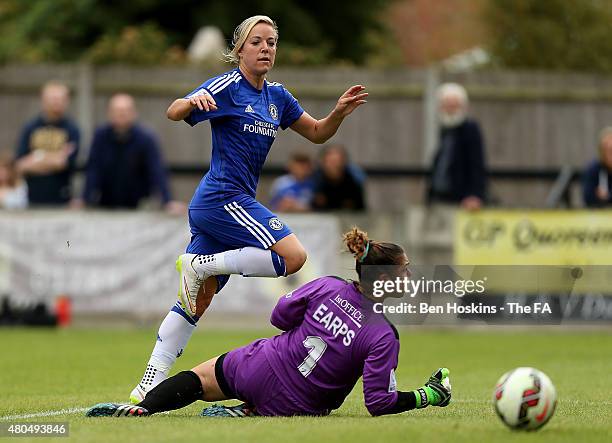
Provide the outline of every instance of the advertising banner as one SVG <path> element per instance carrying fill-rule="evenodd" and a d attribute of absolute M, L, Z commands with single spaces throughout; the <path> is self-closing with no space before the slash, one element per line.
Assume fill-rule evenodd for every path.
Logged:
<path fill-rule="evenodd" d="M 10 295 L 11 301 L 17 304 L 51 301 L 60 295 L 67 295 L 72 299 L 75 312 L 101 313 L 122 312 L 137 314 L 157 313 L 167 310 L 175 303 L 178 285 L 178 275 L 175 269 L 175 261 L 191 240 L 187 220 L 154 213 L 138 212 L 81 212 L 29 211 L 21 213 L 0 213 L 0 294 Z M 228 284 L 213 301 L 215 312 L 270 313 L 279 296 L 316 277 L 334 273 L 340 244 L 339 226 L 335 217 L 318 215 L 282 216 L 282 219 L 298 235 L 310 258 L 298 275 L 278 279 L 252 278 L 232 276 Z"/>

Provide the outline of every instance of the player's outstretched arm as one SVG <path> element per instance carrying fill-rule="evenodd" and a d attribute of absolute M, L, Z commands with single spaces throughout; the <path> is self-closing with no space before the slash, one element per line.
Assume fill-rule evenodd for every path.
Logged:
<path fill-rule="evenodd" d="M 209 93 L 205 92 L 199 95 L 194 95 L 188 98 L 179 98 L 174 101 L 167 110 L 167 118 L 174 121 L 180 121 L 184 119 L 195 109 L 206 112 L 217 110 L 217 106 L 213 97 Z"/>
<path fill-rule="evenodd" d="M 383 410 L 369 411 L 374 415 L 384 415 L 401 413 L 413 409 L 420 409 L 429 406 L 434 406 L 445 407 L 450 403 L 451 397 L 451 387 L 449 375 L 449 370 L 446 368 L 440 368 L 434 372 L 427 382 L 421 388 L 408 392 L 397 391 L 397 399 L 394 405 L 390 408 Z"/>
<path fill-rule="evenodd" d="M 356 108 L 367 102 L 368 93 L 364 91 L 366 86 L 360 85 L 354 85 L 341 95 L 335 107 L 328 116 L 320 120 L 317 120 L 305 112 L 289 127 L 312 142 L 318 144 L 324 143 L 332 137 L 336 133 L 344 118 L 351 114 Z"/>
<path fill-rule="evenodd" d="M 365 405 L 372 416 L 376 416 L 401 413 L 409 410 L 423 408 L 429 406 L 445 406 L 449 404 L 451 396 L 451 388 L 448 369 L 442 367 L 436 371 L 421 388 L 408 392 L 396 391 L 396 384 L 395 371 L 397 367 L 399 352 L 399 340 L 396 331 L 389 330 L 386 334 L 377 339 L 373 344 L 369 345 L 363 368 L 363 388 Z"/>

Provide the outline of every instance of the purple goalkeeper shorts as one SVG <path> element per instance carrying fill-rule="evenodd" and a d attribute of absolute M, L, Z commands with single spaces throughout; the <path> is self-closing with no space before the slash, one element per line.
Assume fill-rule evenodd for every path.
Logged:
<path fill-rule="evenodd" d="M 265 416 L 282 416 L 305 415 L 304 411 L 297 406 L 297 402 L 280 381 L 269 364 L 262 346 L 266 339 L 260 339 L 248 345 L 229 352 L 219 357 L 216 367 L 216 378 L 223 392 L 229 397 L 241 400 L 255 407 L 258 413 Z"/>

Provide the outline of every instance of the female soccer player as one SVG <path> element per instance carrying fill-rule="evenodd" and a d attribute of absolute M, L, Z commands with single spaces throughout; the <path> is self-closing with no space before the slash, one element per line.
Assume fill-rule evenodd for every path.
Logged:
<path fill-rule="evenodd" d="M 210 304 L 213 296 L 227 283 L 230 273 L 245 276 L 278 277 L 296 273 L 306 261 L 306 253 L 300 241 L 279 218 L 255 199 L 257 183 L 265 159 L 279 128 L 290 128 L 314 143 L 323 143 L 334 135 L 345 117 L 366 102 L 367 93 L 361 85 L 352 86 L 339 99 L 335 107 L 327 117 L 317 120 L 304 111 L 296 100 L 280 83 L 268 82 L 265 77 L 274 64 L 278 40 L 278 29 L 270 17 L 258 15 L 245 20 L 235 29 L 231 50 L 225 55 L 237 68 L 208 80 L 185 97 L 175 100 L 167 110 L 168 118 L 175 121 L 185 120 L 191 126 L 209 119 L 212 130 L 212 155 L 210 169 L 199 184 L 189 206 L 189 220 L 192 237 L 186 252 L 176 261 L 180 277 L 178 296 L 180 302 L 175 305 L 160 326 L 158 338 L 142 380 L 132 392 L 130 399 L 135 402 L 142 400 L 146 392 L 163 380 L 188 341 L 199 318 Z"/>
<path fill-rule="evenodd" d="M 362 375 L 365 403 L 371 415 L 391 414 L 428 406 L 447 406 L 452 396 L 448 368 L 438 369 L 422 387 L 410 392 L 397 391 L 395 373 L 398 361 L 399 341 L 397 330 L 373 305 L 385 299 L 371 296 L 374 280 L 390 280 L 408 275 L 408 260 L 402 248 L 396 244 L 369 241 L 365 232 L 354 228 L 343 237 L 347 247 L 355 256 L 359 282 L 348 282 L 336 277 L 319 278 L 280 298 L 271 316 L 271 324 L 286 332 L 268 339 L 262 339 L 207 361 L 189 371 L 183 371 L 161 383 L 147 394 L 145 399 L 136 406 L 107 403 L 98 404 L 88 411 L 87 416 L 143 416 L 184 407 L 198 400 L 212 401 L 238 399 L 246 403 L 237 407 L 214 406 L 204 410 L 203 415 L 228 416 L 263 415 L 267 416 L 326 415 L 341 405 Z"/>

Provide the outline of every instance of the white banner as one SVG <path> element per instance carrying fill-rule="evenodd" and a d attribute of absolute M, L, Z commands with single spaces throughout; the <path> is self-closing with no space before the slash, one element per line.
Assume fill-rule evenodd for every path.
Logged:
<path fill-rule="evenodd" d="M 170 217 L 163 214 L 140 212 L 106 212 L 29 211 L 20 213 L 0 212 L 0 295 L 8 294 L 13 302 L 19 305 L 40 301 L 52 302 L 59 295 L 68 295 L 73 300 L 73 310 L 78 313 L 130 313 L 138 316 L 167 311 L 175 302 L 178 285 L 178 275 L 175 269 L 175 258 L 186 250 L 190 237 L 187 219 Z M 291 227 L 306 249 L 309 257 L 305 266 L 297 275 L 278 279 L 232 277 L 226 287 L 214 298 L 212 308 L 220 312 L 269 313 L 279 296 L 316 277 L 336 273 L 337 257 L 341 246 L 338 222 L 334 216 L 311 215 L 285 215 L 280 218 Z"/>

